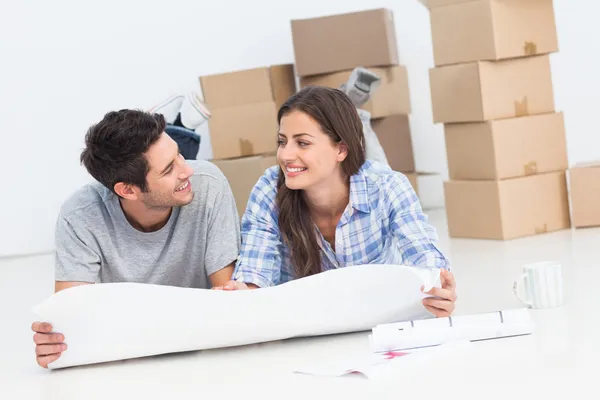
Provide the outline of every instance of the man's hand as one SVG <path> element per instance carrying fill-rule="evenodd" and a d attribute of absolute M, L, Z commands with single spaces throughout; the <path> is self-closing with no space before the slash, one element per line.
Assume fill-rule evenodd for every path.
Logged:
<path fill-rule="evenodd" d="M 455 303 L 457 299 L 456 290 L 456 283 L 453 275 L 449 270 L 442 269 L 440 272 L 441 288 L 432 288 L 427 294 L 434 296 L 436 298 L 427 298 L 423 299 L 423 303 L 426 309 L 437 317 L 449 317 L 455 309 Z"/>
<path fill-rule="evenodd" d="M 62 352 L 66 350 L 67 346 L 64 342 L 64 336 L 59 333 L 52 333 L 52 327 L 49 323 L 35 322 L 32 325 L 32 329 L 35 333 L 33 337 L 36 347 L 35 351 L 37 363 L 43 368 L 47 368 L 49 364 L 57 360 L 60 356 Z"/>
<path fill-rule="evenodd" d="M 243 290 L 254 289 L 258 288 L 256 285 L 252 284 L 247 284 L 243 282 L 231 280 L 227 282 L 222 286 L 219 286 L 213 287 L 213 290 L 222 290 L 226 291 Z"/>

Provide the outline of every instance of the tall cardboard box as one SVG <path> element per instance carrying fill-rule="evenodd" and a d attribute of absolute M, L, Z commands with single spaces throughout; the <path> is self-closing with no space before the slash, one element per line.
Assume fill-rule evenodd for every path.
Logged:
<path fill-rule="evenodd" d="M 600 162 L 579 164 L 569 170 L 570 194 L 572 213 L 572 223 L 575 228 L 591 227 L 596 227 L 600 226 Z"/>
<path fill-rule="evenodd" d="M 445 139 L 450 180 L 495 180 L 518 177 L 539 173 L 567 170 L 568 164 L 564 118 L 562 113 L 553 113 L 476 123 L 445 124 Z"/>
<path fill-rule="evenodd" d="M 561 171 L 505 180 L 459 181 L 447 181 L 444 185 L 449 233 L 450 237 L 460 238 L 500 239 L 506 240 L 569 228 L 570 222 L 568 196 L 565 171 Z"/>
<path fill-rule="evenodd" d="M 404 173 L 405 177 L 406 176 L 414 190 L 418 197 L 419 194 L 418 187 L 418 174 L 415 172 L 411 172 L 409 173 Z"/>
<path fill-rule="evenodd" d="M 496 60 L 552 53 L 558 51 L 558 42 L 553 0 L 425 0 L 424 3 L 429 7 L 435 66 L 438 66 L 484 60 Z"/>
<path fill-rule="evenodd" d="M 329 73 L 353 69 L 358 66 L 368 67 L 387 66 L 399 64 L 398 58 L 394 24 L 392 11 L 385 9 L 376 9 L 371 10 L 304 19 L 291 20 L 291 25 L 293 45 L 295 57 L 296 71 L 300 77 Z"/>
<path fill-rule="evenodd" d="M 214 159 L 224 159 L 263 154 L 276 151 L 277 119 L 277 112 L 279 107 L 292 95 L 296 92 L 294 72 L 292 64 L 288 64 L 205 76 L 201 77 L 200 81 L 205 101 L 212 115 L 208 122 Z"/>
<path fill-rule="evenodd" d="M 251 191 L 257 182 L 267 169 L 278 164 L 275 155 L 268 155 L 266 156 L 254 156 L 235 159 L 223 160 L 216 160 L 212 161 L 224 174 L 228 180 L 232 190 L 240 218 L 244 214 L 249 198 Z"/>
<path fill-rule="evenodd" d="M 394 115 L 388 117 L 372 120 L 371 125 L 385 153 L 388 163 L 393 170 L 400 172 L 415 172 L 415 165 L 410 128 L 409 119 L 407 115 Z"/>
<path fill-rule="evenodd" d="M 430 84 L 434 122 L 441 123 L 476 122 L 553 112 L 555 111 L 554 96 L 549 56 L 544 55 L 516 59 L 497 61 L 484 61 L 440 67 L 430 69 Z"/>
<path fill-rule="evenodd" d="M 403 114 L 407 115 L 411 113 L 411 108 L 407 69 L 405 66 L 395 65 L 395 66 L 380 68 L 369 68 L 369 70 L 376 74 L 381 78 L 380 85 L 374 92 L 370 100 L 361 107 L 363 109 L 371 113 L 371 118 L 374 119 L 399 114 Z M 348 70 L 329 74 L 316 75 L 300 78 L 300 88 L 312 85 L 325 86 L 334 88 L 338 88 L 349 79 L 352 70 Z"/>

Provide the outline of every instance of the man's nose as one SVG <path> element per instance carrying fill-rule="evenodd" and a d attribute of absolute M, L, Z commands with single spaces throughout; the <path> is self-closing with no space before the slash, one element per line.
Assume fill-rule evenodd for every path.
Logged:
<path fill-rule="evenodd" d="M 193 173 L 193 169 L 186 163 L 184 163 L 184 167 L 182 171 L 179 176 L 179 179 L 184 180 L 190 177 Z"/>

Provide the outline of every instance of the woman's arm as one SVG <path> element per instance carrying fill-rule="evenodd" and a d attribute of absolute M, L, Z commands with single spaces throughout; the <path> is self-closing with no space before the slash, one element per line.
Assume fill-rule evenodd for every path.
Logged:
<path fill-rule="evenodd" d="M 390 185 L 387 192 L 390 194 L 388 198 L 390 229 L 398 239 L 403 261 L 406 265 L 440 268 L 441 287 L 433 289 L 426 293 L 433 297 L 423 299 L 423 306 L 436 317 L 449 317 L 455 309 L 455 303 L 457 299 L 454 275 L 450 271 L 450 266 L 448 261 L 434 243 L 437 238 L 435 228 L 427 222 L 427 217 L 423 212 L 416 193 L 404 175 L 397 173 L 390 180 Z"/>
<path fill-rule="evenodd" d="M 259 180 L 251 192 L 245 212 L 242 218 L 241 231 L 241 249 L 232 278 L 235 282 L 242 282 L 249 286 L 264 287 L 277 285 L 280 279 L 281 257 L 279 251 L 281 244 L 281 238 L 276 215 L 276 172 L 269 170 Z"/>
<path fill-rule="evenodd" d="M 428 223 L 428 218 L 423 212 L 418 198 L 408 179 L 403 174 L 395 173 L 390 175 L 386 192 L 386 199 L 389 212 L 389 229 L 399 240 L 399 249 L 402 255 L 403 262 L 407 265 L 431 267 L 450 269 L 449 261 L 436 246 L 437 235 L 434 227 Z"/>

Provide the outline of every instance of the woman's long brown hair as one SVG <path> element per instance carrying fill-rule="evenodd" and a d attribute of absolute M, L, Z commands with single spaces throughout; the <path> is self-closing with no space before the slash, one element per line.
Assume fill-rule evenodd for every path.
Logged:
<path fill-rule="evenodd" d="M 293 111 L 300 111 L 307 114 L 319 123 L 321 130 L 330 137 L 334 143 L 344 143 L 348 149 L 348 155 L 342 163 L 342 170 L 348 178 L 357 173 L 365 161 L 364 136 L 362 124 L 355 107 L 347 96 L 341 90 L 318 86 L 311 86 L 303 89 L 288 99 L 281 107 L 278 113 L 278 120 L 280 124 L 283 117 Z M 285 178 L 283 173 L 280 169 L 277 186 L 278 190 L 276 200 L 279 210 L 279 226 L 284 242 L 289 248 L 296 279 L 319 273 L 322 269 L 322 263 L 319 244 L 317 240 L 317 229 L 312 219 L 302 190 L 291 190 L 285 184 Z"/>

